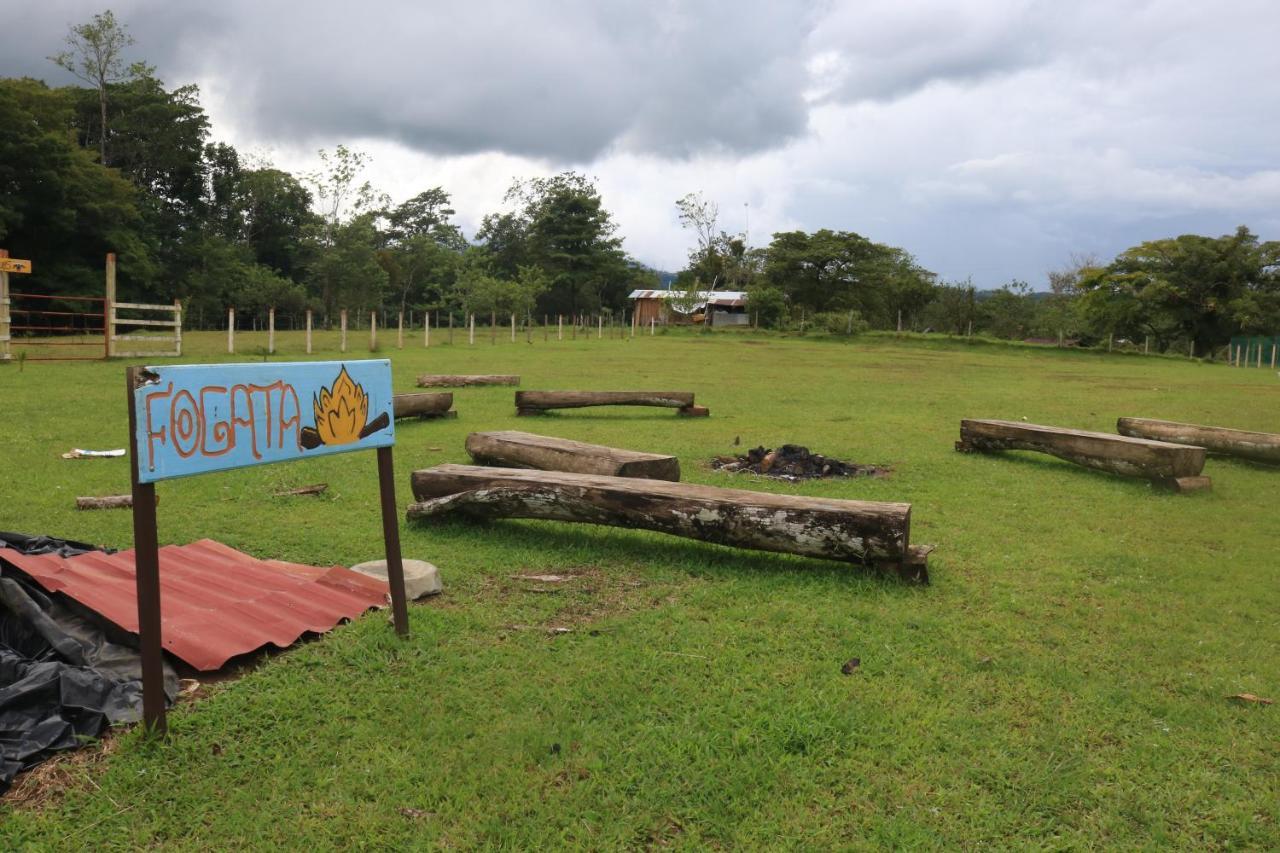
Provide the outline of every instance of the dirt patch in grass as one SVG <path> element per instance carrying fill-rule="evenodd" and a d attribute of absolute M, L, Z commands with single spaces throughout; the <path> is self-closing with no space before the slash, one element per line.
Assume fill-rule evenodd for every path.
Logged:
<path fill-rule="evenodd" d="M 667 606 L 675 602 L 675 595 L 665 586 L 659 587 L 635 576 L 608 572 L 593 567 L 581 571 L 572 583 L 577 585 L 571 589 L 556 613 L 556 621 L 568 625 L 586 625 L 609 617 Z"/>
<path fill-rule="evenodd" d="M 519 571 L 506 576 L 486 578 L 472 595 L 475 600 L 496 604 L 504 610 L 518 611 L 543 599 L 551 606 L 534 616 L 527 616 L 504 623 L 504 629 L 542 631 L 552 635 L 570 633 L 607 618 L 668 606 L 677 600 L 670 585 L 656 583 L 628 573 L 608 570 L 595 566 L 577 566 L 549 572 L 542 570 Z"/>
<path fill-rule="evenodd" d="M 94 779 L 101 771 L 101 767 L 118 746 L 117 732 L 107 729 L 99 739 L 78 749 L 65 751 L 54 755 L 30 770 L 18 775 L 10 788 L 0 799 L 0 803 L 7 808 L 37 811 L 58 803 L 71 791 L 91 787 L 98 788 Z"/>

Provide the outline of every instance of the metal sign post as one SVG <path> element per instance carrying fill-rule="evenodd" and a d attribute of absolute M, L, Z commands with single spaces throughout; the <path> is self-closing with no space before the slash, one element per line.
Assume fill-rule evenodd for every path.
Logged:
<path fill-rule="evenodd" d="M 366 449 L 376 449 L 387 574 L 395 631 L 403 637 L 409 633 L 393 469 L 394 421 L 389 360 L 133 367 L 127 369 L 136 580 L 143 681 L 143 718 L 148 730 L 166 732 L 160 585 L 155 481 L 216 471 Z"/>

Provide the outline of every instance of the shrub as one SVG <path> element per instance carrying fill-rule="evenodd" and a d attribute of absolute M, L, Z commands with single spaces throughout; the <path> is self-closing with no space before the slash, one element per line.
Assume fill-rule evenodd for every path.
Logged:
<path fill-rule="evenodd" d="M 786 303 L 785 296 L 780 289 L 768 287 L 749 290 L 747 301 L 747 311 L 762 328 L 779 328 L 786 312 Z"/>
<path fill-rule="evenodd" d="M 832 311 L 815 314 L 812 318 L 812 327 L 817 331 L 822 331 L 832 335 L 846 336 L 860 334 L 870 327 L 857 310 L 852 311 Z"/>

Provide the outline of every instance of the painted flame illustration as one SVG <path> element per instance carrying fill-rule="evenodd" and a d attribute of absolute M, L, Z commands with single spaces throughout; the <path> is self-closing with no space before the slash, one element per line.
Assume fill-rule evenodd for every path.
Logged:
<path fill-rule="evenodd" d="M 354 382 L 343 366 L 331 388 L 322 388 L 318 397 L 313 396 L 313 401 L 316 429 L 323 444 L 332 446 L 353 443 L 360 440 L 362 431 L 366 425 L 369 405 L 369 398 L 362 386 Z"/>

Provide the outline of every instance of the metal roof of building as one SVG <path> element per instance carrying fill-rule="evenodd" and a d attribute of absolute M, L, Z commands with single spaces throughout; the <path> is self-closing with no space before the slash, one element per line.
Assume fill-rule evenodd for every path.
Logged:
<path fill-rule="evenodd" d="M 342 567 L 320 568 L 272 560 L 260 560 L 207 538 L 184 546 L 167 546 L 159 549 L 163 648 L 200 671 L 219 670 L 230 658 L 272 645 L 285 649 L 307 632 L 325 632 L 371 608 L 385 606 L 388 584 Z M 53 554 L 27 555 L 5 550 L 4 559 L 27 574 L 48 591 L 65 594 L 128 632 L 137 633 L 138 625 L 134 551 L 92 552 L 66 558 Z"/>
<path fill-rule="evenodd" d="M 714 306 L 727 307 L 738 307 L 746 304 L 747 292 L 741 291 L 704 291 L 698 294 L 703 304 L 709 303 Z M 683 297 L 686 291 L 678 290 L 635 290 L 629 295 L 629 299 L 668 299 L 677 295 Z"/>

